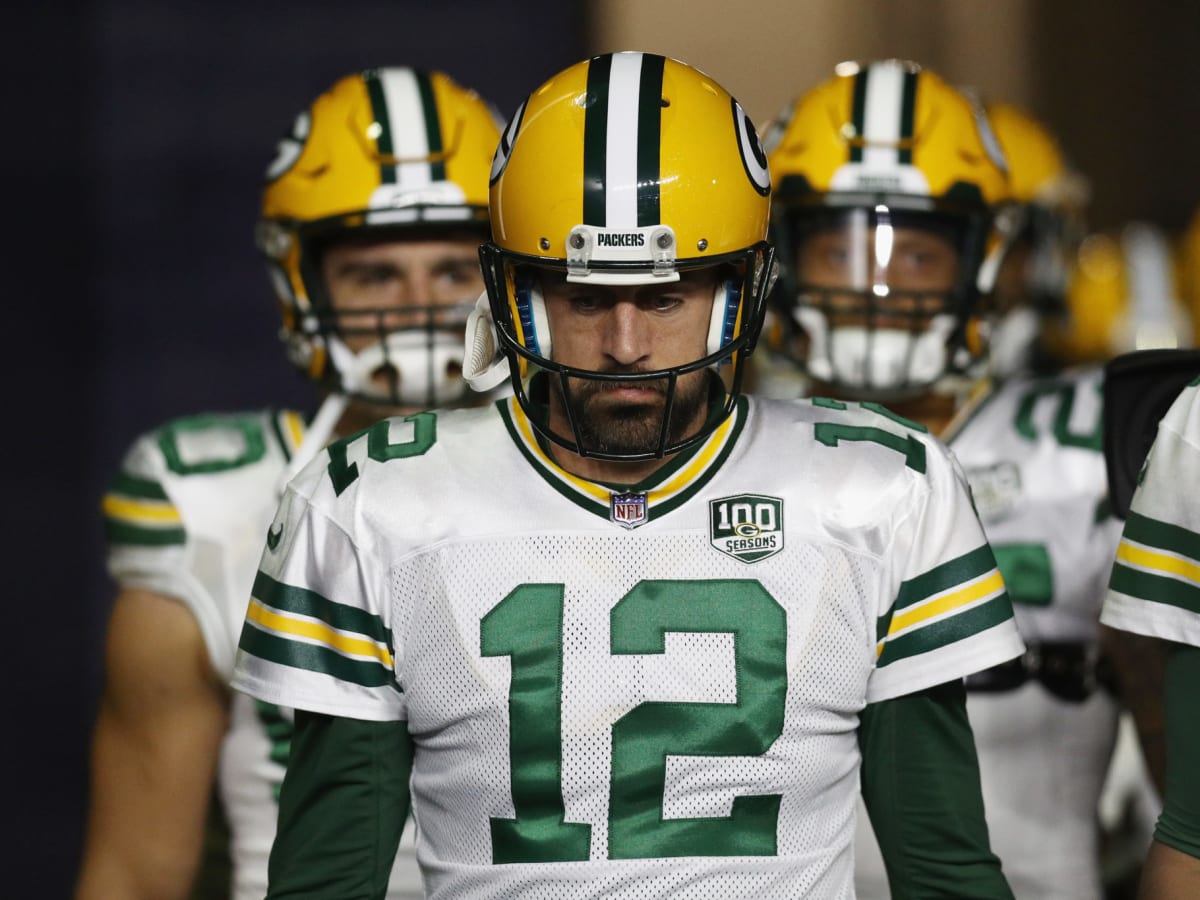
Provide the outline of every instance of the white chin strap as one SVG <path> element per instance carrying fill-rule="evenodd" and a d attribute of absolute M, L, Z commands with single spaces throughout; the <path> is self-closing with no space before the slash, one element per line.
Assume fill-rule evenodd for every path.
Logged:
<path fill-rule="evenodd" d="M 389 333 L 384 340 L 354 353 L 336 335 L 327 338 L 327 348 L 332 362 L 341 376 L 342 390 L 347 393 L 382 402 L 422 408 L 447 404 L 460 400 L 464 392 L 464 383 L 460 375 L 463 365 L 463 347 L 450 332 L 412 330 Z M 372 375 L 384 366 L 391 366 L 398 373 L 399 381 L 395 397 L 387 388 L 372 383 Z"/>
<path fill-rule="evenodd" d="M 946 342 L 954 326 L 954 318 L 948 315 L 935 315 L 926 331 L 916 334 L 906 330 L 860 327 L 828 328 L 825 315 L 816 309 L 801 307 L 797 312 L 797 319 L 806 331 L 810 342 L 807 355 L 807 373 L 816 380 L 854 389 L 871 390 L 897 390 L 933 384 L 947 371 Z"/>
<path fill-rule="evenodd" d="M 1040 324 L 1038 314 L 1028 308 L 1019 308 L 1010 312 L 991 325 L 987 337 L 990 373 L 998 377 L 1010 377 L 1026 369 L 1031 363 L 1033 348 L 1039 333 Z"/>
<path fill-rule="evenodd" d="M 463 376 L 468 385 L 476 392 L 485 393 L 495 390 L 508 379 L 510 372 L 508 361 L 501 351 L 495 324 L 492 316 L 488 295 L 485 290 L 479 297 L 467 320 L 464 338 L 463 363 Z"/>

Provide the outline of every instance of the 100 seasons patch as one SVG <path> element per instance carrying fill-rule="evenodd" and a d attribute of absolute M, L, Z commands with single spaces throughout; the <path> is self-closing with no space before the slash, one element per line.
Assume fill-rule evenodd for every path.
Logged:
<path fill-rule="evenodd" d="M 710 501 L 710 543 L 716 550 L 746 563 L 754 563 L 780 552 L 784 543 L 782 499 L 752 494 L 744 494 Z"/>

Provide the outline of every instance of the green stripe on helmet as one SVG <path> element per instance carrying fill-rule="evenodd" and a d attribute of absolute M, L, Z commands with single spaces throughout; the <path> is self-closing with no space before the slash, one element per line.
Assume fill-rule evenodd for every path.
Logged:
<path fill-rule="evenodd" d="M 377 153 L 381 157 L 391 157 L 395 153 L 390 120 L 383 86 L 378 72 L 373 70 L 363 74 L 375 122 L 379 127 L 379 133 L 376 138 Z M 380 179 L 382 184 L 393 184 L 397 183 L 396 167 L 392 164 L 380 164 Z"/>
<path fill-rule="evenodd" d="M 590 226 L 603 227 L 606 223 L 606 174 L 609 91 L 612 57 L 607 55 L 592 60 L 588 67 L 587 86 L 587 101 L 584 126 L 583 191 L 582 223 Z"/>
<path fill-rule="evenodd" d="M 427 72 L 414 72 L 422 105 L 426 135 L 429 152 L 431 159 L 440 156 L 444 149 L 444 144 L 438 117 L 438 109 L 431 79 Z M 439 158 L 430 163 L 430 175 L 432 182 L 446 181 L 445 162 Z"/>
<path fill-rule="evenodd" d="M 869 69 L 858 71 L 854 78 L 852 109 L 852 124 L 856 140 L 851 143 L 850 150 L 849 163 L 861 163 L 863 158 L 863 144 L 862 139 L 865 134 L 865 122 L 867 81 Z"/>
<path fill-rule="evenodd" d="M 918 80 L 918 73 L 911 71 L 905 71 L 904 76 L 901 112 L 898 162 L 903 165 L 911 165 L 913 161 L 912 142 L 914 131 L 915 105 L 915 99 Z"/>
<path fill-rule="evenodd" d="M 637 160 L 637 227 L 661 224 L 660 189 L 660 160 L 662 89 L 665 60 L 662 56 L 645 54 L 642 61 L 638 103 Z"/>

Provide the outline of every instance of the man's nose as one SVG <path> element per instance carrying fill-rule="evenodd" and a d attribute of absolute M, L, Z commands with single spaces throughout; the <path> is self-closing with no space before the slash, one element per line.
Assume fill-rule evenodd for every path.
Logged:
<path fill-rule="evenodd" d="M 618 300 L 613 306 L 607 318 L 604 340 L 604 350 L 614 361 L 622 365 L 634 364 L 645 358 L 649 351 L 649 337 L 645 313 L 632 300 Z"/>

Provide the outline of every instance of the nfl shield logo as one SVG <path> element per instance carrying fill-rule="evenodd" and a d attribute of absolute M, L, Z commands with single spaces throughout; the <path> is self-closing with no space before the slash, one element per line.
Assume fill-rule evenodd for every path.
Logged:
<path fill-rule="evenodd" d="M 647 495 L 643 492 L 632 492 L 610 495 L 610 517 L 611 521 L 628 529 L 634 528 L 646 522 L 648 518 L 647 511 Z"/>

